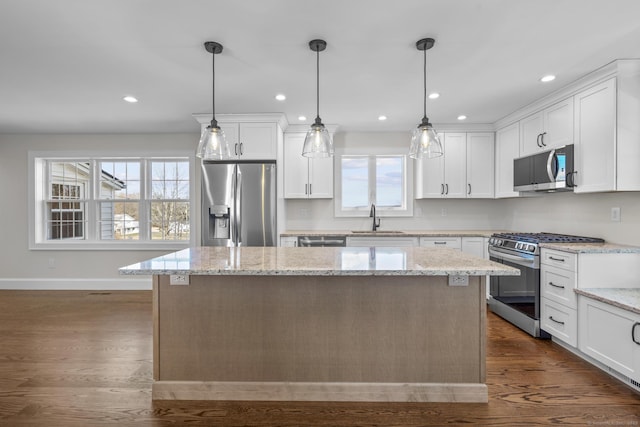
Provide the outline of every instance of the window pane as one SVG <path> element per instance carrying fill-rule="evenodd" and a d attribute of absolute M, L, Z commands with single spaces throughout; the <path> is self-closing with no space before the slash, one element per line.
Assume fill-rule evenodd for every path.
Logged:
<path fill-rule="evenodd" d="M 190 214 L 189 203 L 185 202 L 166 202 L 151 202 L 151 222 L 152 240 L 189 240 L 190 236 Z"/>
<path fill-rule="evenodd" d="M 368 160 L 367 156 L 355 156 L 351 157 L 343 156 L 341 160 L 342 186 L 342 209 L 348 209 L 361 208 L 369 205 Z"/>
<path fill-rule="evenodd" d="M 140 163 L 137 161 L 121 161 L 117 162 L 105 161 L 99 162 L 100 176 L 99 182 L 100 186 L 100 199 L 140 199 Z"/>
<path fill-rule="evenodd" d="M 152 161 L 152 199 L 189 200 L 189 166 L 187 161 Z"/>
<path fill-rule="evenodd" d="M 46 236 L 47 240 L 78 239 L 85 239 L 85 203 L 72 203 L 52 201 L 46 204 L 47 208 Z"/>
<path fill-rule="evenodd" d="M 139 202 L 127 202 L 115 201 L 113 202 L 103 202 L 99 203 L 99 224 L 98 222 L 100 240 L 139 240 L 140 236 L 139 221 Z"/>
<path fill-rule="evenodd" d="M 403 190 L 404 186 L 403 179 L 404 175 L 403 170 L 403 161 L 402 157 L 376 157 L 376 206 L 383 207 L 403 207 Z"/>

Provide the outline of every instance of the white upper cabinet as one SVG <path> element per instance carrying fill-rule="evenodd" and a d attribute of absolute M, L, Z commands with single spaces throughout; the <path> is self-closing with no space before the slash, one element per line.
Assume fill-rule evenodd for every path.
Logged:
<path fill-rule="evenodd" d="M 488 198 L 493 198 L 493 133 L 489 132 L 469 133 L 453 132 L 438 134 L 443 145 L 444 155 L 433 159 L 423 159 L 416 162 L 415 179 L 415 198 L 465 198 L 469 197 Z"/>
<path fill-rule="evenodd" d="M 466 171 L 467 187 L 466 189 L 468 198 L 494 198 L 494 134 L 491 132 L 478 132 L 476 133 L 467 133 L 466 156 Z"/>
<path fill-rule="evenodd" d="M 616 190 L 616 82 L 613 78 L 575 95 L 576 129 L 575 162 L 574 166 L 575 174 L 574 181 L 576 185 L 575 193 L 610 191 Z M 638 159 L 633 159 L 637 166 Z"/>
<path fill-rule="evenodd" d="M 284 198 L 333 198 L 333 157 L 319 158 L 309 158 L 302 156 L 302 150 L 306 133 L 286 133 L 284 140 Z"/>
<path fill-rule="evenodd" d="M 513 159 L 520 157 L 520 127 L 518 122 L 497 130 L 496 134 L 495 151 L 495 197 L 499 198 L 518 197 L 520 193 L 513 191 L 514 164 Z"/>
<path fill-rule="evenodd" d="M 573 98 L 571 97 L 555 104 L 545 109 L 520 120 L 520 130 L 521 142 L 520 155 L 523 156 L 573 143 L 574 123 L 574 109 Z"/>
<path fill-rule="evenodd" d="M 220 128 L 225 132 L 225 136 L 229 144 L 232 158 L 242 160 L 275 160 L 277 155 L 277 123 L 224 123 L 219 123 Z"/>

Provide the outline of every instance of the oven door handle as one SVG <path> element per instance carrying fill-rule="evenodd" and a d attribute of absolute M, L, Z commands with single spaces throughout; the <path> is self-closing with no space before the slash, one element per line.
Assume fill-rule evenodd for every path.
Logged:
<path fill-rule="evenodd" d="M 533 266 L 534 260 L 528 259 L 513 255 L 502 252 L 496 251 L 491 248 L 488 249 L 489 255 L 493 255 L 495 258 L 507 260 L 519 265 L 532 268 L 536 268 Z"/>

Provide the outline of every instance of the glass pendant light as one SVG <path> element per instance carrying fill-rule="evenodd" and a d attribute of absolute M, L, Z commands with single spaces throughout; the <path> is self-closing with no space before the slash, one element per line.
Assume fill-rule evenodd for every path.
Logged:
<path fill-rule="evenodd" d="M 426 50 L 431 49 L 436 41 L 432 38 L 424 38 L 415 43 L 418 50 L 423 51 L 424 55 L 424 114 L 421 122 L 412 134 L 409 156 L 415 159 L 420 159 L 425 157 L 430 158 L 438 157 L 443 155 L 442 145 L 435 130 L 426 115 L 427 90 L 426 87 Z"/>
<path fill-rule="evenodd" d="M 326 41 L 317 39 L 309 42 L 309 46 L 311 50 L 316 52 L 317 60 L 317 115 L 314 124 L 311 125 L 311 129 L 307 132 L 304 143 L 302 155 L 306 157 L 329 157 L 334 155 L 333 141 L 330 134 L 322 122 L 319 116 L 319 52 L 326 49 Z"/>
<path fill-rule="evenodd" d="M 222 52 L 223 46 L 217 42 L 207 41 L 204 45 L 206 50 L 212 54 L 213 81 L 212 98 L 212 119 L 209 126 L 202 133 L 197 150 L 196 156 L 205 160 L 224 160 L 230 158 L 230 149 L 223 130 L 219 127 L 215 117 L 215 55 Z"/>

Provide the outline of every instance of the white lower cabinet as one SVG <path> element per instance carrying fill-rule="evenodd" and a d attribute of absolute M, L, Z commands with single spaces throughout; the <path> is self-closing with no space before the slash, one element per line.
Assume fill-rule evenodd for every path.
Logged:
<path fill-rule="evenodd" d="M 540 288 L 540 327 L 557 339 L 561 340 L 573 347 L 577 347 L 578 342 L 577 303 L 577 298 L 574 290 L 577 286 L 577 254 L 547 249 L 543 249 L 541 255 Z"/>
<path fill-rule="evenodd" d="M 579 333 L 579 350 L 598 361 L 635 381 L 640 381 L 640 315 L 581 295 L 578 298 L 578 309 L 580 326 Z"/>
<path fill-rule="evenodd" d="M 408 247 L 417 246 L 418 242 L 418 238 L 414 237 L 373 237 L 364 236 L 360 237 L 347 237 L 347 246 L 356 247 Z"/>
<path fill-rule="evenodd" d="M 577 332 L 577 313 L 576 309 L 569 308 L 561 304 L 556 303 L 546 298 L 541 298 L 540 319 L 540 327 L 554 337 L 563 341 L 573 347 L 577 346 L 578 339 Z"/>
<path fill-rule="evenodd" d="M 420 237 L 420 246 L 424 247 L 441 248 L 451 248 L 461 250 L 462 248 L 462 241 L 461 237 Z"/>

